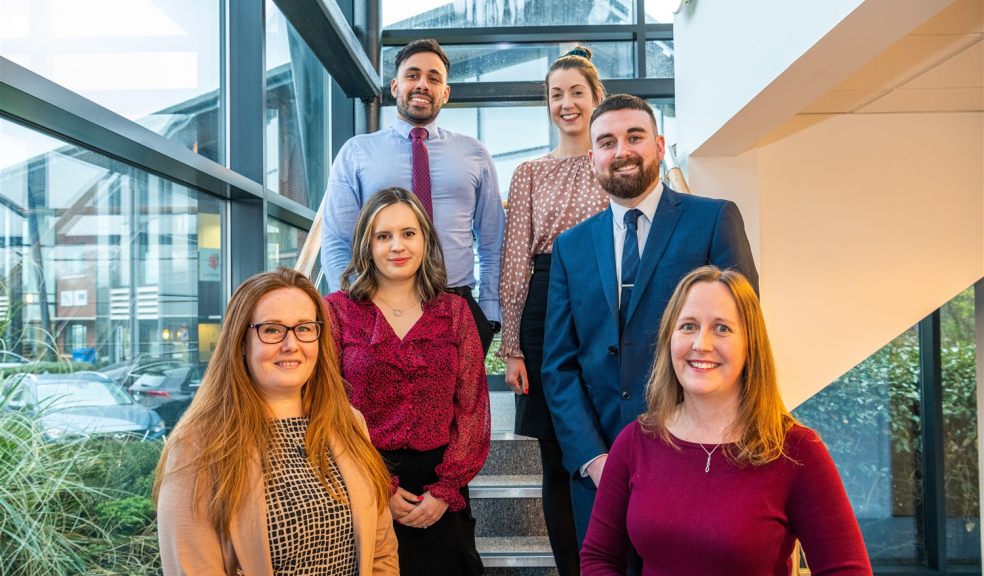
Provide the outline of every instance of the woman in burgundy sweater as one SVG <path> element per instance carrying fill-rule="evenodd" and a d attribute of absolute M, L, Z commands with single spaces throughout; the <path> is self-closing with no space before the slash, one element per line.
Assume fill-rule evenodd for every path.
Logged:
<path fill-rule="evenodd" d="M 446 276 L 440 244 L 430 220 L 416 196 L 397 187 L 375 193 L 364 205 L 353 234 L 353 258 L 343 274 L 342 290 L 325 298 L 333 319 L 332 328 L 340 358 L 343 378 L 351 385 L 351 401 L 365 416 L 373 445 L 381 452 L 393 475 L 390 507 L 399 544 L 400 569 L 403 576 L 442 574 L 469 575 L 482 573 L 481 561 L 475 548 L 474 523 L 468 501 L 467 485 L 484 464 L 490 445 L 489 399 L 481 342 L 466 300 L 445 292 Z"/>
<path fill-rule="evenodd" d="M 610 450 L 581 554 L 583 575 L 625 574 L 631 548 L 642 558 L 642 575 L 710 574 L 744 576 L 789 575 L 795 538 L 801 541 L 813 575 L 871 575 L 871 569 L 860 530 L 831 457 L 815 432 L 798 424 L 781 402 L 773 360 L 759 301 L 747 280 L 738 272 L 707 266 L 693 271 L 680 282 L 667 307 L 660 328 L 656 362 L 647 390 L 648 411 L 621 433 Z"/>

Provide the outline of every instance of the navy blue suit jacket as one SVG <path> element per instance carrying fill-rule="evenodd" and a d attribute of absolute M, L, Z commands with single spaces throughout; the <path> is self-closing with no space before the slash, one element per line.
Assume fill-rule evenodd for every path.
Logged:
<path fill-rule="evenodd" d="M 618 291 L 614 256 L 612 212 L 610 208 L 561 234 L 554 242 L 544 340 L 543 381 L 544 390 L 566 467 L 578 480 L 580 466 L 608 451 L 619 432 L 645 410 L 645 386 L 652 366 L 662 313 L 680 279 L 695 268 L 708 264 L 740 270 L 758 291 L 758 279 L 740 211 L 733 202 L 680 194 L 665 186 L 644 247 L 621 338 L 618 326 Z M 590 505 L 585 512 L 574 497 L 580 537 L 586 528 Z"/>

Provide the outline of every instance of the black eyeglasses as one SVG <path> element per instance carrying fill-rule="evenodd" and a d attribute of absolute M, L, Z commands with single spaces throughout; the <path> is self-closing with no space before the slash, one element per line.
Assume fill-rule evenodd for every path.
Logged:
<path fill-rule="evenodd" d="M 249 324 L 248 327 L 256 330 L 257 335 L 261 342 L 269 344 L 276 344 L 284 341 L 289 331 L 293 331 L 296 339 L 301 342 L 309 343 L 318 340 L 321 334 L 322 322 L 318 321 L 299 323 L 294 326 L 288 326 L 277 323 L 261 323 Z"/>

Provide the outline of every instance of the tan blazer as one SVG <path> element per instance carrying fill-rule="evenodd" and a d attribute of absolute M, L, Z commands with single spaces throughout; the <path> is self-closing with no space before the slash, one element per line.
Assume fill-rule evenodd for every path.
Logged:
<path fill-rule="evenodd" d="M 268 539 L 264 480 L 258 464 L 251 475 L 251 490 L 237 514 L 230 520 L 230 538 L 224 538 L 214 531 L 205 515 L 194 513 L 192 499 L 195 471 L 186 468 L 177 473 L 167 475 L 161 485 L 157 506 L 160 549 L 165 576 L 191 575 L 196 576 L 231 576 L 241 572 L 247 576 L 273 576 Z M 331 451 L 347 489 L 351 505 L 360 575 L 399 575 L 397 543 L 388 506 L 379 514 L 367 480 L 351 458 L 332 444 Z M 172 471 L 190 456 L 180 454 L 180 444 L 172 447 L 166 466 L 166 473 Z M 369 436 L 362 414 L 354 410 L 364 433 Z"/>

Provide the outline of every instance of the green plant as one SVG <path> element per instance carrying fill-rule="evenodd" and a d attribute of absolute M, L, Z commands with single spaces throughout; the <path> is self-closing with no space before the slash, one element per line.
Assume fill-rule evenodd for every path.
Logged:
<path fill-rule="evenodd" d="M 85 503 L 103 496 L 100 491 L 82 482 L 80 473 L 84 463 L 94 457 L 92 451 L 79 441 L 62 444 L 51 444 L 46 442 L 35 416 L 9 409 L 8 404 L 16 390 L 13 386 L 0 397 L 0 573 L 15 576 L 56 576 L 83 573 L 85 565 L 80 550 L 88 538 L 84 534 L 101 537 L 103 531 L 86 518 Z"/>
<path fill-rule="evenodd" d="M 500 358 L 496 354 L 501 344 L 501 335 L 496 335 L 485 358 L 485 363 L 486 373 L 489 375 L 497 375 L 505 373 L 505 362 Z"/>

